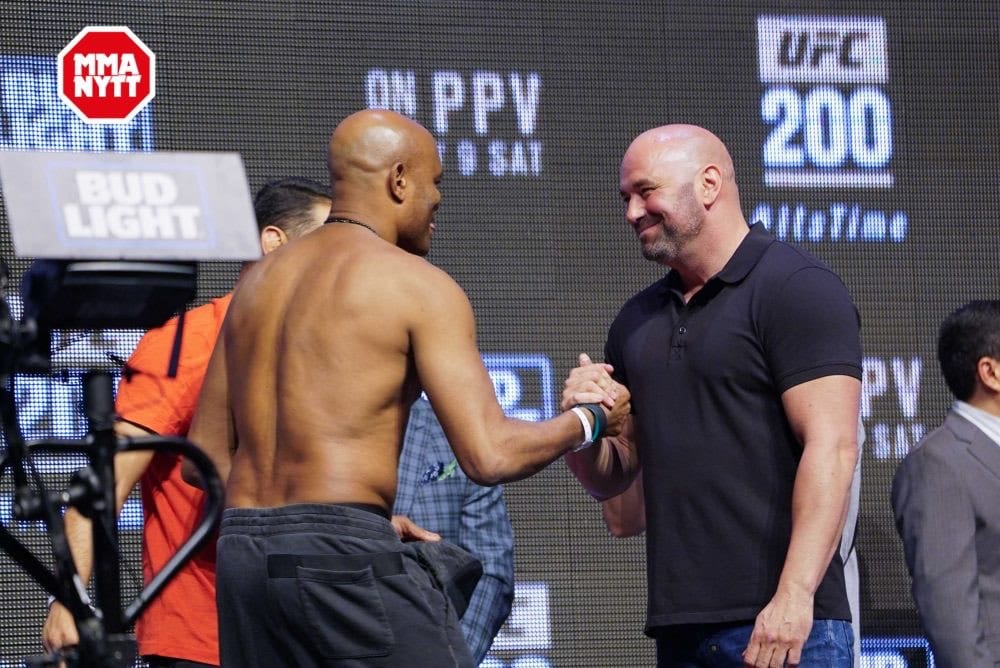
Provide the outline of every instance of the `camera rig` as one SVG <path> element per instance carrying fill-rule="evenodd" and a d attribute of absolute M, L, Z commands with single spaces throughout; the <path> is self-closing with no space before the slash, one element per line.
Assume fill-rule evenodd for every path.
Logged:
<path fill-rule="evenodd" d="M 0 267 L 0 407 L 0 419 L 8 449 L 0 464 L 0 478 L 10 472 L 14 481 L 13 516 L 16 521 L 40 521 L 45 524 L 52 548 L 54 568 L 50 570 L 0 523 L 0 547 L 75 617 L 80 643 L 70 652 L 29 660 L 32 665 L 57 665 L 61 659 L 70 666 L 113 668 L 131 665 L 136 652 L 128 630 L 150 602 L 208 540 L 222 515 L 223 486 L 210 460 L 192 442 L 176 437 L 119 438 L 115 434 L 112 374 L 94 369 L 83 376 L 83 395 L 89 433 L 79 440 L 54 439 L 26 442 L 21 434 L 13 392 L 13 376 L 18 373 L 35 373 L 48 371 L 48 344 L 52 328 L 148 327 L 160 324 L 195 296 L 196 270 L 194 263 L 126 262 L 63 262 L 40 260 L 32 264 L 22 282 L 24 317 L 15 322 L 6 298 L 7 266 Z M 114 472 L 114 455 L 138 450 L 173 453 L 191 459 L 205 482 L 206 499 L 200 523 L 176 553 L 129 604 L 123 606 L 120 590 Z M 94 553 L 95 598 L 91 601 L 75 567 L 65 533 L 61 509 L 72 506 L 91 521 Z M 35 454 L 85 454 L 88 464 L 74 475 L 67 489 L 48 490 L 32 459 Z"/>

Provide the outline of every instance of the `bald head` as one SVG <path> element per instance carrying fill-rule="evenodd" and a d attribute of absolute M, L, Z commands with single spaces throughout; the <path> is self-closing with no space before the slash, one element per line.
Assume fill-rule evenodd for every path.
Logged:
<path fill-rule="evenodd" d="M 376 231 L 383 238 L 410 252 L 425 255 L 429 250 L 433 216 L 440 202 L 439 182 L 443 173 L 435 139 L 423 126 L 401 114 L 386 110 L 363 110 L 348 116 L 334 130 L 329 141 L 329 163 L 333 201 L 330 212 L 332 217 L 347 217 L 361 221 Z"/>
<path fill-rule="evenodd" d="M 421 125 L 402 115 L 391 111 L 370 109 L 357 112 L 345 118 L 335 129 L 331 136 L 329 144 L 329 164 L 332 182 L 353 178 L 363 174 L 381 173 L 396 163 L 407 163 L 434 142 L 432 135 Z"/>
<path fill-rule="evenodd" d="M 706 129 L 693 125 L 676 124 L 658 127 L 642 133 L 633 141 L 626 152 L 625 159 L 638 158 L 653 164 L 667 165 L 672 164 L 675 168 L 692 176 L 698 171 L 708 165 L 716 166 L 723 178 L 729 181 L 735 181 L 735 171 L 729 151 L 718 137 Z"/>
<path fill-rule="evenodd" d="M 689 281 L 698 281 L 719 270 L 748 229 L 741 210 L 732 159 L 726 147 L 718 137 L 703 128 L 691 125 L 667 125 L 643 132 L 631 143 L 622 160 L 620 174 L 620 193 L 626 208 L 625 217 L 638 235 L 645 257 L 687 273 Z"/>

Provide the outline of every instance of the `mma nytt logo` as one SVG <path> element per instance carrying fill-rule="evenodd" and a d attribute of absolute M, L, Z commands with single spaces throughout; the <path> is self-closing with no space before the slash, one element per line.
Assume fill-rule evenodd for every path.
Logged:
<path fill-rule="evenodd" d="M 57 60 L 59 96 L 83 121 L 90 123 L 124 123 L 129 121 L 151 101 L 155 94 L 155 54 L 126 26 L 89 26 L 80 31 L 60 53 Z"/>

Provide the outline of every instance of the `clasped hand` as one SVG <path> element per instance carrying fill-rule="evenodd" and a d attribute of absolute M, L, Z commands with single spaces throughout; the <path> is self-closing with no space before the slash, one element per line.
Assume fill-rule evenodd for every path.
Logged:
<path fill-rule="evenodd" d="M 569 410 L 578 404 L 599 404 L 604 408 L 607 415 L 607 427 L 602 436 L 616 436 L 620 433 L 631 410 L 629 390 L 610 376 L 614 369 L 609 363 L 594 363 L 586 353 L 580 353 L 577 367 L 571 370 L 564 384 L 561 405 L 562 410 Z"/>

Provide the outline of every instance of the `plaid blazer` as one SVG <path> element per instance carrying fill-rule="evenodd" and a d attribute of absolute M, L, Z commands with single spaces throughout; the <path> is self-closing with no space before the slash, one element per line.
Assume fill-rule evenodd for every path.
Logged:
<path fill-rule="evenodd" d="M 482 562 L 484 573 L 476 588 L 469 606 L 461 620 L 462 629 L 472 655 L 478 666 L 488 652 L 496 634 L 510 612 L 514 592 L 513 533 L 501 487 L 482 487 L 469 480 L 459 466 L 429 402 L 422 396 L 413 404 L 400 460 L 398 485 L 393 514 L 405 515 L 422 527 L 440 534 L 442 538 L 467 550 Z"/>

